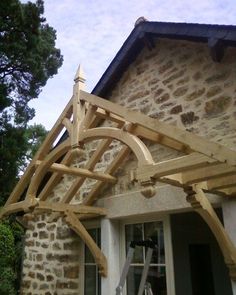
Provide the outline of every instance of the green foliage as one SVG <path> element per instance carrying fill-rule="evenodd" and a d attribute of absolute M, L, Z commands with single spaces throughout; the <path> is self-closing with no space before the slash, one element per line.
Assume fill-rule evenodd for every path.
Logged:
<path fill-rule="evenodd" d="M 15 292 L 15 279 L 16 277 L 14 269 L 15 267 L 15 262 L 16 258 L 15 251 L 14 236 L 12 231 L 9 225 L 8 224 L 0 223 L 0 294 L 9 295 L 17 294 Z"/>
<path fill-rule="evenodd" d="M 2 140 L 0 143 L 0 152 L 1 156 L 0 161 L 0 205 L 4 205 L 5 202 L 12 190 L 18 179 L 18 175 L 24 171 L 27 165 L 30 161 L 43 141 L 47 133 L 46 129 L 41 125 L 36 125 L 36 124 L 25 127 L 27 128 L 18 127 L 14 127 L 10 124 L 6 124 L 5 130 L 2 134 L 0 129 L 0 139 Z"/>
<path fill-rule="evenodd" d="M 14 259 L 14 237 L 10 228 L 8 225 L 1 223 L 0 224 L 0 266 L 5 266 L 10 265 L 13 263 Z"/>

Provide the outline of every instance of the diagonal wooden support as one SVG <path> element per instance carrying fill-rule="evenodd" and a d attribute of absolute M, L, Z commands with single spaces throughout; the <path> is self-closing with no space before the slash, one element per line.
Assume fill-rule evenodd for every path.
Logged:
<path fill-rule="evenodd" d="M 72 211 L 69 210 L 65 212 L 66 218 L 65 216 L 65 220 L 71 229 L 80 236 L 91 252 L 99 268 L 99 271 L 102 276 L 107 277 L 107 262 L 106 258 L 100 249 L 82 224 L 77 217 Z"/>
<path fill-rule="evenodd" d="M 225 229 L 220 221 L 211 204 L 202 189 L 200 185 L 201 184 L 197 184 L 192 186 L 192 191 L 187 192 L 187 200 L 191 205 L 195 211 L 199 213 L 208 225 L 215 237 L 221 249 L 226 264 L 228 268 L 231 279 L 236 281 L 236 248 L 227 233 Z"/>

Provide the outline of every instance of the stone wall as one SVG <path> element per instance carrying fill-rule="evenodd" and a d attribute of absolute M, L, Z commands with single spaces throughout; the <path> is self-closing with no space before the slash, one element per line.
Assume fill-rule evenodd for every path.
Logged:
<path fill-rule="evenodd" d="M 23 282 L 21 288 L 21 294 L 31 295 L 35 294 L 39 295 L 43 294 L 48 295 L 77 295 L 78 291 L 79 267 L 78 262 L 79 258 L 78 247 L 78 237 L 63 223 L 61 219 L 56 223 L 48 223 L 48 216 L 43 215 L 36 217 L 29 222 L 29 228 L 26 233 L 25 238 L 25 249 L 22 278 Z"/>
<path fill-rule="evenodd" d="M 208 138 L 213 141 L 218 142 L 228 147 L 235 148 L 236 139 L 235 134 L 236 126 L 235 122 L 236 116 L 236 48 L 228 48 L 224 57 L 220 63 L 213 62 L 210 56 L 208 46 L 204 44 L 192 42 L 160 39 L 156 43 L 156 48 L 150 52 L 148 49 L 143 50 L 136 60 L 125 73 L 120 81 L 110 95 L 109 99 L 134 110 L 140 111 L 154 118 L 179 127 Z"/>
<path fill-rule="evenodd" d="M 206 44 L 161 39 L 156 42 L 156 47 L 152 50 L 144 49 L 134 63 L 130 66 L 109 96 L 110 100 L 134 110 L 140 111 L 152 117 L 195 133 L 234 149 L 236 141 L 235 135 L 236 127 L 235 121 L 236 117 L 236 50 L 231 48 L 227 49 L 224 59 L 220 64 L 212 61 Z M 79 294 L 78 238 L 64 223 L 62 219 L 52 223 L 47 222 L 48 217 L 44 215 L 30 222 L 26 235 L 25 259 L 23 269 L 22 294 L 35 295 L 43 294 L 64 295 Z M 136 162 L 133 156 L 131 155 L 124 168 L 120 168 L 117 174 L 119 179 L 118 183 L 102 192 L 102 196 L 109 196 L 137 189 L 136 186 L 131 185 L 127 176 L 127 171 L 136 166 Z M 147 142 L 155 160 L 159 161 L 172 158 L 178 154 L 173 150 Z M 111 161 L 120 148 L 120 143 L 113 141 L 110 151 L 106 152 L 102 160 L 96 166 L 97 170 L 103 171 L 105 166 Z M 65 177 L 53 192 L 52 199 L 56 202 L 61 198 L 73 181 L 74 177 Z M 98 141 L 85 146 L 85 154 L 83 159 L 75 162 L 76 166 L 83 167 L 92 152 L 96 149 Z M 76 195 L 73 202 L 77 202 L 88 193 L 91 182 L 86 182 L 83 186 L 80 194 Z"/>

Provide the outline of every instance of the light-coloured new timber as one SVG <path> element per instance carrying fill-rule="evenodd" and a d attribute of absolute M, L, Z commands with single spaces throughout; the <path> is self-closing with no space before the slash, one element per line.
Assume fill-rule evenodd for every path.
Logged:
<path fill-rule="evenodd" d="M 81 238 L 87 246 L 92 254 L 96 263 L 98 264 L 100 274 L 105 277 L 107 276 L 107 263 L 106 258 L 92 238 L 89 234 L 85 228 L 73 212 L 69 211 L 66 211 L 66 216 L 65 220 L 71 229 L 77 233 Z"/>
<path fill-rule="evenodd" d="M 54 173 L 53 174 L 43 188 L 38 197 L 40 200 L 44 201 L 49 195 L 52 191 L 53 189 L 58 183 L 62 177 L 61 173 L 56 173 L 58 172 Z M 71 151 L 69 151 L 64 157 L 61 163 L 65 165 L 70 165 L 74 157 Z"/>
<path fill-rule="evenodd" d="M 230 239 L 228 235 L 213 208 L 205 194 L 202 189 L 199 185 L 193 185 L 192 187 L 194 193 L 187 196 L 187 200 L 191 205 L 195 211 L 199 213 L 206 222 L 215 236 L 216 239 L 223 253 L 225 262 L 229 269 L 229 273 L 232 280 L 236 280 L 236 248 Z"/>
<path fill-rule="evenodd" d="M 55 203 L 44 201 L 39 201 L 37 207 L 37 209 L 42 209 L 42 210 L 51 212 L 52 211 L 62 212 L 62 213 L 67 211 L 69 210 L 74 213 L 79 214 L 94 214 L 97 216 L 103 216 L 107 214 L 107 210 L 103 208 L 100 208 L 92 206 L 87 206 L 79 204 L 78 205 L 74 204 L 69 204 Z"/>
<path fill-rule="evenodd" d="M 211 163 L 217 162 L 213 159 L 208 157 L 202 154 L 196 153 L 192 153 L 192 154 L 165 161 L 158 163 L 150 165 L 147 165 L 141 166 L 136 169 L 136 173 L 132 175 L 137 179 L 131 179 L 133 180 L 137 180 L 141 182 L 143 182 L 151 178 L 159 178 L 163 176 L 170 175 L 176 173 L 180 170 L 184 172 L 184 171 L 193 169 L 209 165 Z"/>
<path fill-rule="evenodd" d="M 117 169 L 128 155 L 130 151 L 130 149 L 126 146 L 122 148 L 113 161 L 107 168 L 104 173 L 108 173 L 112 175 Z M 83 204 L 88 205 L 90 205 L 94 203 L 97 198 L 98 194 L 98 193 L 102 188 L 104 185 L 104 183 L 99 181 L 93 186 L 93 187 L 88 195 L 84 198 L 83 203 Z"/>
<path fill-rule="evenodd" d="M 220 246 L 231 275 L 232 279 L 236 279 L 236 259 L 235 248 L 225 231 L 206 196 L 204 190 L 232 197 L 236 196 L 236 152 L 216 143 L 211 142 L 203 138 L 186 131 L 159 121 L 88 93 L 83 90 L 85 80 L 80 66 L 74 79 L 73 96 L 69 102 L 26 170 L 10 196 L 0 214 L 0 218 L 22 211 L 27 213 L 28 217 L 46 212 L 51 214 L 49 222 L 60 216 L 64 216 L 67 223 L 81 238 L 89 248 L 99 266 L 102 275 L 107 276 L 107 269 L 106 258 L 86 230 L 80 221 L 81 220 L 104 216 L 107 212 L 102 208 L 93 206 L 98 197 L 102 197 L 102 190 L 107 183 L 115 184 L 117 180 L 115 175 L 118 170 L 130 153 L 135 155 L 137 167 L 130 171 L 131 181 L 139 181 L 143 187 L 141 191 L 145 197 L 150 198 L 156 193 L 154 184 L 157 181 L 180 187 L 187 191 L 191 188 L 188 200 L 196 211 L 201 215 L 211 228 Z M 177 151 L 179 156 L 173 159 L 155 163 L 147 146 L 146 141 L 169 147 Z M 56 203 L 50 202 L 50 197 L 53 190 L 59 182 L 64 174 L 77 176 L 60 201 Z M 121 149 L 102 172 L 93 171 L 106 152 L 111 149 L 113 140 L 121 142 Z M 81 169 L 73 166 L 73 161 L 78 163 L 84 151 L 86 144 L 99 139 L 100 141 L 94 152 Z M 96 179 L 95 183 L 91 185 L 90 191 L 80 204 L 70 204 L 75 195 L 80 193 L 80 189 L 87 178 Z M 61 139 L 61 133 L 66 131 Z M 26 190 L 26 197 L 22 196 Z M 108 125 L 113 127 L 103 127 Z"/>
<path fill-rule="evenodd" d="M 87 169 L 82 168 L 70 167 L 67 166 L 63 164 L 54 163 L 49 168 L 48 167 L 49 171 L 57 172 L 63 174 L 67 174 L 77 176 L 83 176 L 89 178 L 103 181 L 112 183 L 116 183 L 117 181 L 118 180 L 114 177 L 108 174 L 97 172 L 93 172 Z M 39 166 L 42 162 L 43 161 L 37 161 L 35 166 Z"/>

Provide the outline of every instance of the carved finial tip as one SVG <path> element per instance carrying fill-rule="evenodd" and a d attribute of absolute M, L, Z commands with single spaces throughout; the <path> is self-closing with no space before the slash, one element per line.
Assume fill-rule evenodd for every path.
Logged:
<path fill-rule="evenodd" d="M 75 76 L 74 79 L 75 83 L 80 82 L 78 81 L 82 82 L 85 82 L 84 73 L 82 68 L 81 65 L 79 65 Z"/>

